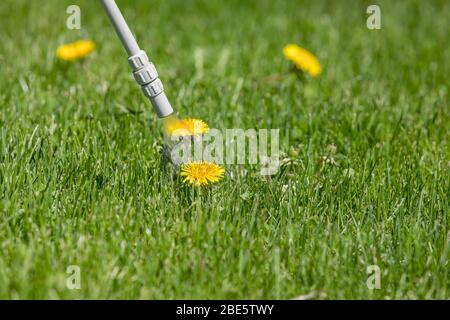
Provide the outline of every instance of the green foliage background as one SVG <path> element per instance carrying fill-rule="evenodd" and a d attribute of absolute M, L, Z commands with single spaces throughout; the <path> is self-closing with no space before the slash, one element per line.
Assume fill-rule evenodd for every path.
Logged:
<path fill-rule="evenodd" d="M 172 168 L 161 157 L 162 140 L 161 125 L 130 76 L 126 56 L 98 1 L 49 0 L 45 1 L 2 0 L 0 10 L 0 298 L 142 298 L 253 298 L 289 299 L 310 293 L 317 298 L 449 299 L 449 213 L 450 175 L 449 48 L 448 44 L 450 1 L 378 1 L 382 14 L 382 30 L 367 30 L 366 23 L 368 1 L 168 0 L 118 1 L 141 45 L 155 63 L 178 115 L 202 118 L 213 128 L 280 128 L 285 163 L 278 174 L 269 179 L 256 174 L 251 166 L 228 166 L 226 180 L 211 189 L 197 190 L 184 186 Z M 323 73 L 318 79 L 300 79 L 288 73 L 290 65 L 282 55 L 283 45 L 294 42 L 314 52 L 322 63 Z M 98 50 L 83 62 L 68 65 L 55 60 L 54 53 L 59 44 L 83 38 L 95 40 Z M 77 3 L 82 11 L 82 30 L 76 31 L 66 29 L 66 7 Z M 67 266 L 78 265 L 81 269 L 81 290 L 67 290 Z M 366 267 L 377 264 L 381 270 L 381 290 L 368 290 Z M 323 157 L 336 161 L 335 165 L 327 164 Z"/>

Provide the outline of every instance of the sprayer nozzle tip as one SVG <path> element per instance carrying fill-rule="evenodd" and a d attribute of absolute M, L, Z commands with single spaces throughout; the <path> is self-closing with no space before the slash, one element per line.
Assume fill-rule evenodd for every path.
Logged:
<path fill-rule="evenodd" d="M 150 98 L 153 106 L 154 106 L 155 110 L 160 118 L 163 118 L 171 115 L 174 111 L 164 92 L 162 92 L 162 93 L 156 96 Z"/>

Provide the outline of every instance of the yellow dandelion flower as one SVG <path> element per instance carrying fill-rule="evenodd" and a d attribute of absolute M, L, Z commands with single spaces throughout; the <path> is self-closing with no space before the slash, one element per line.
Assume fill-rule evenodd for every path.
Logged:
<path fill-rule="evenodd" d="M 310 52 L 294 44 L 287 44 L 283 49 L 283 53 L 286 58 L 291 61 L 295 64 L 296 68 L 308 73 L 314 77 L 318 76 L 321 72 L 321 67 L 319 62 L 317 58 Z"/>
<path fill-rule="evenodd" d="M 88 40 L 80 40 L 75 42 L 59 46 L 56 52 L 56 56 L 60 59 L 66 61 L 74 61 L 85 57 L 92 52 L 95 48 L 95 42 Z"/>
<path fill-rule="evenodd" d="M 191 163 L 185 164 L 182 166 L 180 176 L 184 177 L 183 182 L 188 184 L 200 186 L 205 186 L 210 183 L 214 183 L 220 181 L 224 176 L 225 171 L 223 167 L 214 163 L 204 162 L 193 162 Z"/>
<path fill-rule="evenodd" d="M 165 119 L 165 129 L 167 134 L 171 136 L 181 136 L 196 135 L 203 134 L 209 131 L 208 125 L 203 120 L 190 118 L 184 119 L 178 119 L 174 117 L 170 117 Z"/>

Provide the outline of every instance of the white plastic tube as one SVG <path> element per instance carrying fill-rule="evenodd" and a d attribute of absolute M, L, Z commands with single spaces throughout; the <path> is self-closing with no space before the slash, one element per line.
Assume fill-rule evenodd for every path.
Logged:
<path fill-rule="evenodd" d="M 155 67 L 149 60 L 145 52 L 141 50 L 117 5 L 114 0 L 101 0 L 102 4 L 110 19 L 121 41 L 129 56 L 128 61 L 133 70 L 134 77 L 135 79 L 141 87 L 144 93 L 151 101 L 159 117 L 166 117 L 173 113 L 173 109 L 165 94 L 163 86 Z"/>
<path fill-rule="evenodd" d="M 102 0 L 102 3 L 119 37 L 129 56 L 137 55 L 140 51 L 139 45 L 137 43 L 134 37 L 118 7 L 114 0 Z"/>

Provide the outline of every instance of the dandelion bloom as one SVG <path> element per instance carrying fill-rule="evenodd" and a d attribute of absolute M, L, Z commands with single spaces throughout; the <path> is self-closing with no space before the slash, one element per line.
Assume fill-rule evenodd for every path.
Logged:
<path fill-rule="evenodd" d="M 175 118 L 171 118 L 165 121 L 165 128 L 168 135 L 173 136 L 185 136 L 203 134 L 209 131 L 208 125 L 202 120 L 189 118 L 180 120 Z"/>
<path fill-rule="evenodd" d="M 60 59 L 66 61 L 74 61 L 85 57 L 92 52 L 95 48 L 95 42 L 88 40 L 80 40 L 75 42 L 67 44 L 62 45 L 58 48 L 56 52 L 56 56 Z"/>
<path fill-rule="evenodd" d="M 308 73 L 314 77 L 318 76 L 321 72 L 321 67 L 319 62 L 317 58 L 310 52 L 294 44 L 289 44 L 284 47 L 283 52 L 284 56 L 295 64 L 296 68 Z"/>
<path fill-rule="evenodd" d="M 185 164 L 182 166 L 180 176 L 184 177 L 183 182 L 188 184 L 200 186 L 205 186 L 211 183 L 219 182 L 224 176 L 224 168 L 219 165 L 213 163 L 205 162 L 193 162 L 191 163 Z"/>

